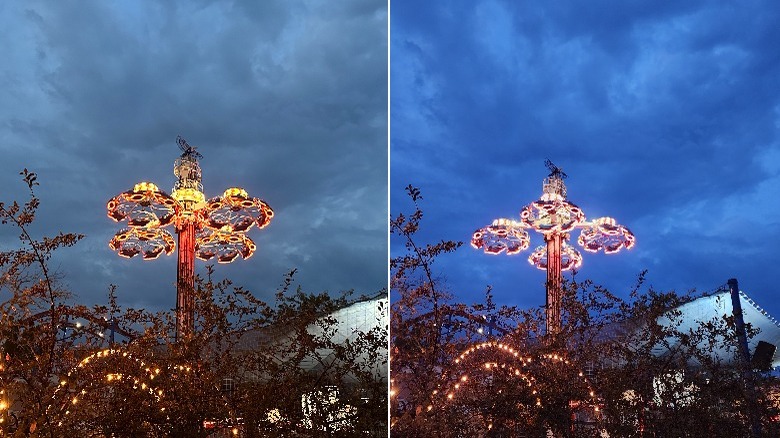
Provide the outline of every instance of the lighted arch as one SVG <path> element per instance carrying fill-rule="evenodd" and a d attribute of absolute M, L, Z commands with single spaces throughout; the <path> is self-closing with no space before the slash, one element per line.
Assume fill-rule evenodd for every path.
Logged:
<path fill-rule="evenodd" d="M 164 379 L 174 380 L 194 378 L 193 368 L 187 365 L 177 365 L 161 366 L 122 349 L 104 349 L 93 353 L 85 357 L 59 380 L 58 385 L 52 397 L 52 402 L 49 406 L 50 418 L 58 418 L 53 426 L 68 428 L 68 418 L 84 406 L 88 406 L 94 391 L 110 388 L 114 385 L 120 384 L 129 390 L 139 391 L 146 395 L 146 406 L 153 408 L 160 418 L 167 418 L 170 398 L 166 392 L 164 384 L 156 384 Z M 233 419 L 233 423 L 237 423 L 235 412 L 230 407 L 228 401 L 221 393 L 218 387 L 213 387 L 214 391 L 227 409 L 228 416 Z M 114 360 L 123 363 L 122 370 L 113 371 L 108 369 Z M 232 427 L 236 424 L 229 424 L 224 427 Z"/>
<path fill-rule="evenodd" d="M 125 382 L 130 388 L 149 394 L 151 402 L 158 404 L 165 396 L 164 390 L 155 386 L 154 379 L 159 378 L 163 369 L 156 365 L 137 357 L 126 351 L 119 349 L 104 349 L 95 352 L 85 357 L 64 376 L 60 378 L 57 388 L 52 396 L 54 403 L 59 412 L 67 418 L 70 414 L 81 406 L 80 401 L 95 389 L 103 389 L 110 385 Z M 118 360 L 130 365 L 130 372 L 106 372 L 103 378 L 99 380 L 82 376 L 85 370 L 90 370 L 96 365 L 105 366 L 108 359 Z"/>
<path fill-rule="evenodd" d="M 430 412 L 437 407 L 444 408 L 448 402 L 457 402 L 459 393 L 468 388 L 472 380 L 462 364 L 479 362 L 478 369 L 488 371 L 500 369 L 510 377 L 518 379 L 525 386 L 536 401 L 535 406 L 543 406 L 544 395 L 540 389 L 532 368 L 532 364 L 559 364 L 570 365 L 570 361 L 565 356 L 554 353 L 543 354 L 535 356 L 525 355 L 507 343 L 495 341 L 489 341 L 470 346 L 453 360 L 452 373 L 445 374 L 443 384 L 431 393 L 431 401 L 423 411 Z M 587 378 L 581 370 L 576 370 L 577 377 L 587 390 L 588 396 L 587 403 L 595 405 L 595 393 Z M 494 354 L 493 359 L 485 360 L 484 354 Z"/>

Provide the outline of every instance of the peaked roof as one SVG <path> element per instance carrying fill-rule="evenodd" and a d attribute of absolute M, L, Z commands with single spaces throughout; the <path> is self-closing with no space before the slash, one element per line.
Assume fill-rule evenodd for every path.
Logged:
<path fill-rule="evenodd" d="M 701 297 L 680 306 L 673 310 L 681 312 L 681 323 L 676 327 L 682 331 L 695 328 L 700 323 L 733 315 L 733 309 L 730 292 L 726 291 Z M 743 314 L 744 322 L 759 330 L 757 335 L 747 341 L 751 356 L 755 351 L 760 340 L 780 347 L 780 325 L 776 319 L 770 315 L 741 290 L 739 296 Z M 736 360 L 736 345 L 732 348 L 722 348 L 715 352 L 723 361 L 732 362 Z M 780 351 L 776 350 L 770 363 L 773 368 L 780 365 Z M 665 322 L 663 317 L 658 320 L 661 325 Z M 662 354 L 659 348 L 658 354 Z"/>
<path fill-rule="evenodd" d="M 334 325 L 327 325 L 327 334 L 318 323 L 313 323 L 307 326 L 307 331 L 314 336 L 329 336 L 332 342 L 338 344 L 353 343 L 357 337 L 374 329 L 388 330 L 389 322 L 389 301 L 387 295 L 377 294 L 376 296 L 363 298 L 353 302 L 320 317 L 336 320 Z M 238 348 L 252 350 L 265 343 L 279 343 L 288 342 L 292 328 L 283 324 L 279 324 L 269 327 L 244 333 L 239 341 Z M 383 361 L 372 363 L 369 358 L 371 352 L 367 351 L 362 354 L 356 359 L 373 369 L 373 374 L 377 379 L 386 381 L 388 377 L 387 354 L 387 345 L 378 352 Z M 299 365 L 303 369 L 307 371 L 316 371 L 320 369 L 320 361 L 311 356 L 303 359 Z M 338 359 L 336 352 L 324 348 L 316 350 L 320 360 L 327 363 Z"/>

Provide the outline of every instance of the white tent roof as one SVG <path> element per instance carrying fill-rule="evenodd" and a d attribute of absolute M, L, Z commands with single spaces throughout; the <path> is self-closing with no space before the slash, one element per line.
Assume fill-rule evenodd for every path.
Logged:
<path fill-rule="evenodd" d="M 730 292 L 726 291 L 696 299 L 675 309 L 682 313 L 681 323 L 677 328 L 682 331 L 695 328 L 700 323 L 733 315 L 733 309 Z M 780 326 L 777 320 L 771 316 L 743 292 L 739 293 L 744 322 L 759 330 L 758 334 L 749 340 L 749 350 L 752 355 L 759 341 L 764 341 L 776 346 L 780 346 Z M 731 348 L 724 348 L 717 352 L 721 359 L 728 361 L 736 360 L 736 345 Z M 771 361 L 771 367 L 780 366 L 780 349 L 775 351 Z M 659 324 L 669 323 L 661 318 Z M 658 353 L 662 354 L 660 348 Z"/>
<path fill-rule="evenodd" d="M 329 316 L 337 321 L 336 326 L 328 329 L 336 328 L 331 341 L 339 344 L 352 341 L 361 333 L 366 333 L 373 329 L 380 328 L 387 330 L 389 323 L 389 305 L 387 297 L 379 297 L 368 300 L 357 302 L 331 313 Z M 385 358 L 384 363 L 374 363 L 374 374 L 378 379 L 387 380 L 387 352 L 386 347 L 381 353 Z M 301 366 L 305 369 L 312 369 L 317 366 L 317 362 L 309 358 L 302 361 Z M 321 327 L 314 324 L 307 328 L 312 335 L 319 336 L 323 335 Z M 325 361 L 334 360 L 333 352 L 323 350 L 318 351 Z M 359 358 L 364 362 L 368 362 L 368 351 Z"/>
<path fill-rule="evenodd" d="M 387 296 L 377 296 L 350 304 L 321 317 L 335 320 L 335 324 L 325 324 L 327 330 L 323 332 L 323 327 L 315 322 L 307 326 L 307 330 L 311 335 L 319 337 L 325 336 L 338 345 L 348 342 L 354 342 L 357 337 L 372 330 L 384 331 L 384 335 L 388 334 L 389 318 L 389 304 Z M 258 348 L 265 343 L 278 343 L 293 342 L 292 328 L 280 323 L 274 326 L 244 333 L 239 344 L 239 349 L 253 350 Z M 376 379 L 386 381 L 388 377 L 387 352 L 387 340 L 385 345 L 376 352 L 380 360 L 376 361 L 370 359 L 371 352 L 367 351 L 356 358 L 356 362 L 365 366 L 364 370 L 370 369 Z M 302 359 L 299 365 L 304 371 L 315 371 L 321 366 L 321 362 L 329 363 L 338 359 L 338 355 L 328 349 L 320 349 L 315 352 L 319 359 L 311 355 Z"/>

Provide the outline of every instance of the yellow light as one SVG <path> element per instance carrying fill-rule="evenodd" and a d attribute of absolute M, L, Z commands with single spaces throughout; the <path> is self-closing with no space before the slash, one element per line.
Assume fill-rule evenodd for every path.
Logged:
<path fill-rule="evenodd" d="M 233 435 L 238 435 L 238 430 L 237 428 L 233 428 L 232 431 Z"/>
<path fill-rule="evenodd" d="M 3 410 L 7 409 L 8 406 L 6 401 L 0 401 L 0 410 Z"/>
<path fill-rule="evenodd" d="M 158 192 L 160 191 L 158 187 L 154 184 L 150 182 L 140 182 L 134 186 L 133 191 L 134 192 L 136 193 L 149 191 Z"/>
<path fill-rule="evenodd" d="M 174 199 L 180 202 L 184 202 L 205 203 L 205 195 L 197 189 L 189 188 L 181 188 L 173 191 L 171 195 Z"/>
<path fill-rule="evenodd" d="M 72 404 L 76 404 L 78 401 L 78 400 L 75 396 L 72 400 Z"/>
<path fill-rule="evenodd" d="M 244 198 L 248 198 L 248 193 L 243 189 L 239 187 L 231 187 L 233 188 L 228 188 L 223 194 L 224 198 L 236 196 L 237 197 Z"/>

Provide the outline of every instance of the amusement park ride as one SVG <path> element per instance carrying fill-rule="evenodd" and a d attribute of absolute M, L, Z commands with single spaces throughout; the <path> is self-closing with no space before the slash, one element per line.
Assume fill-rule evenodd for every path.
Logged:
<path fill-rule="evenodd" d="M 562 271 L 580 268 L 582 261 L 582 256 L 578 250 L 568 243 L 571 231 L 581 229 L 577 242 L 585 251 L 594 252 L 603 251 L 607 254 L 614 254 L 624 248 L 629 249 L 633 247 L 636 239 L 630 230 L 609 217 L 601 217 L 588 221 L 580 208 L 566 200 L 566 187 L 563 181 L 567 175 L 547 159 L 545 164 L 551 173 L 543 180 L 543 193 L 540 199 L 525 206 L 520 213 L 520 221 L 502 218 L 494 220 L 492 224 L 475 231 L 470 242 L 475 249 L 483 249 L 485 253 L 495 255 L 504 252 L 508 255 L 514 255 L 528 248 L 530 244 L 528 229 L 535 230 L 543 235 L 545 244 L 536 248 L 528 258 L 529 263 L 547 272 L 546 293 L 546 327 L 549 334 L 559 333 L 561 326 Z"/>
<path fill-rule="evenodd" d="M 273 217 L 273 211 L 263 200 L 249 196 L 245 190 L 236 187 L 227 189 L 221 196 L 206 200 L 201 182 L 201 170 L 198 162 L 203 156 L 179 135 L 177 142 L 183 153 L 174 163 L 174 174 L 178 178 L 170 195 L 160 190 L 154 183 L 140 182 L 130 190 L 122 193 L 107 202 L 108 216 L 117 222 L 126 220 L 129 227 L 119 230 L 109 243 L 110 248 L 123 257 L 130 258 L 140 254 L 144 260 L 154 260 L 163 253 L 170 256 L 176 245 L 170 232 L 163 228 L 172 224 L 178 235 L 178 261 L 177 272 L 176 339 L 179 340 L 191 334 L 194 326 L 194 257 L 206 261 L 214 259 L 220 263 L 230 263 L 240 255 L 243 259 L 250 258 L 257 246 L 245 233 L 255 225 L 261 229 L 268 225 Z"/>

